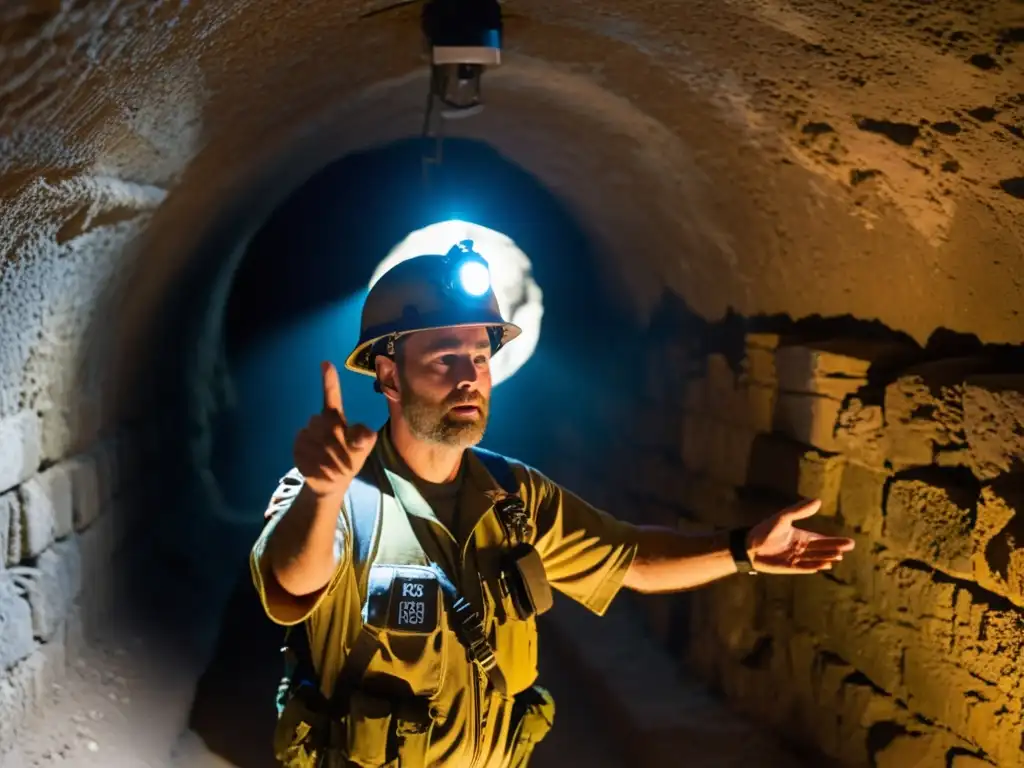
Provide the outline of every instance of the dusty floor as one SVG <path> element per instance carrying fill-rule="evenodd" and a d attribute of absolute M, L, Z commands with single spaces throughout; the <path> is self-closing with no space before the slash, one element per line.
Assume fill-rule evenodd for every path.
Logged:
<path fill-rule="evenodd" d="M 229 768 L 235 764 L 214 755 L 194 732 L 186 729 L 179 716 L 192 697 L 191 676 L 175 665 L 146 663 L 153 653 L 137 638 L 119 643 L 105 642 L 91 646 L 81 658 L 69 666 L 67 680 L 52 691 L 45 719 L 37 716 L 30 730 L 31 735 L 19 744 L 17 750 L 0 758 L 0 768 L 31 768 L 51 766 L 82 768 Z M 550 768 L 563 765 L 586 765 L 595 768 L 618 768 L 621 764 L 608 734 L 598 727 L 588 697 L 556 655 L 550 642 L 541 660 L 542 677 L 558 701 L 557 724 L 548 739 L 540 747 L 532 764 L 537 768 Z"/>

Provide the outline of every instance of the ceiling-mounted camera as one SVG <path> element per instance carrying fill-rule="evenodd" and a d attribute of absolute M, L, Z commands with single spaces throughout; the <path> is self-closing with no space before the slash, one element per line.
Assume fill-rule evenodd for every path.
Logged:
<path fill-rule="evenodd" d="M 498 0 L 428 0 L 423 7 L 422 18 L 423 30 L 431 49 L 431 95 L 445 105 L 440 114 L 446 118 L 466 117 L 482 110 L 481 79 L 486 68 L 501 65 L 502 12 Z"/>

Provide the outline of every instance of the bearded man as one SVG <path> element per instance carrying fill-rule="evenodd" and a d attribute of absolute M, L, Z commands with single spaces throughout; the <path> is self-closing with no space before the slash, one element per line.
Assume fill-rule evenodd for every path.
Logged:
<path fill-rule="evenodd" d="M 294 447 L 295 468 L 284 477 L 267 510 L 268 523 L 251 553 L 252 576 L 268 617 L 288 628 L 288 670 L 280 691 L 275 753 L 284 766 L 517 768 L 524 765 L 553 722 L 554 702 L 537 681 L 537 617 L 551 606 L 553 588 L 601 615 L 623 587 L 647 593 L 690 589 L 737 573 L 812 574 L 828 568 L 854 546 L 851 539 L 818 535 L 792 525 L 818 511 L 817 500 L 783 510 L 754 527 L 704 536 L 631 525 L 591 506 L 530 466 L 475 447 L 484 435 L 491 397 L 491 358 L 520 331 L 502 319 L 484 261 L 467 240 L 444 255 L 423 255 L 397 265 L 375 284 L 364 305 L 360 341 L 345 365 L 372 378 L 388 403 L 389 421 L 377 432 L 346 420 L 337 371 L 329 362 L 322 365 L 323 407 L 297 435 Z"/>

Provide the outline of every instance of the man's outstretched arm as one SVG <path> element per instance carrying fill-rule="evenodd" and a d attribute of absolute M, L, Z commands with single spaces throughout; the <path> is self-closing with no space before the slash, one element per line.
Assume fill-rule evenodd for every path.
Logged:
<path fill-rule="evenodd" d="M 729 533 L 725 532 L 703 535 L 689 535 L 671 529 L 638 526 L 634 527 L 636 552 L 622 585 L 645 594 L 681 591 L 697 587 L 736 573 L 737 568 L 729 547 Z M 844 537 L 829 537 L 795 527 L 794 522 L 814 515 L 820 507 L 820 501 L 813 500 L 784 510 L 753 527 L 747 535 L 746 550 L 755 570 L 764 573 L 795 575 L 813 573 L 831 568 L 832 563 L 842 559 L 842 554 L 854 549 L 854 540 Z"/>

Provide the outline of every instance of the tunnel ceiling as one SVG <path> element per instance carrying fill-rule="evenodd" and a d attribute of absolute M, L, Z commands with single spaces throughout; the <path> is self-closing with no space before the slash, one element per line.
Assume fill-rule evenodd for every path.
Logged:
<path fill-rule="evenodd" d="M 642 321 L 667 286 L 709 319 L 731 308 L 742 314 L 849 315 L 882 322 L 923 342 L 940 326 L 996 343 L 1024 341 L 1020 302 L 1024 259 L 1024 7 L 1018 2 L 778 2 L 750 0 L 677 3 L 508 1 L 506 64 L 485 76 L 486 112 L 450 128 L 455 135 L 486 141 L 563 198 L 598 245 L 597 270 L 624 288 L 623 301 Z M 165 306 L 168 291 L 216 235 L 225 259 L 293 189 L 339 155 L 419 133 L 426 86 L 416 6 L 360 17 L 384 4 L 368 2 L 36 2 L 5 3 L 0 30 L 0 247 L 6 256 L 0 294 L 0 416 L 22 408 L 60 411 L 74 392 L 82 411 L 101 410 L 99 382 L 87 374 L 102 359 L 131 360 Z M 59 454 L 65 423 L 47 427 L 48 453 Z"/>

